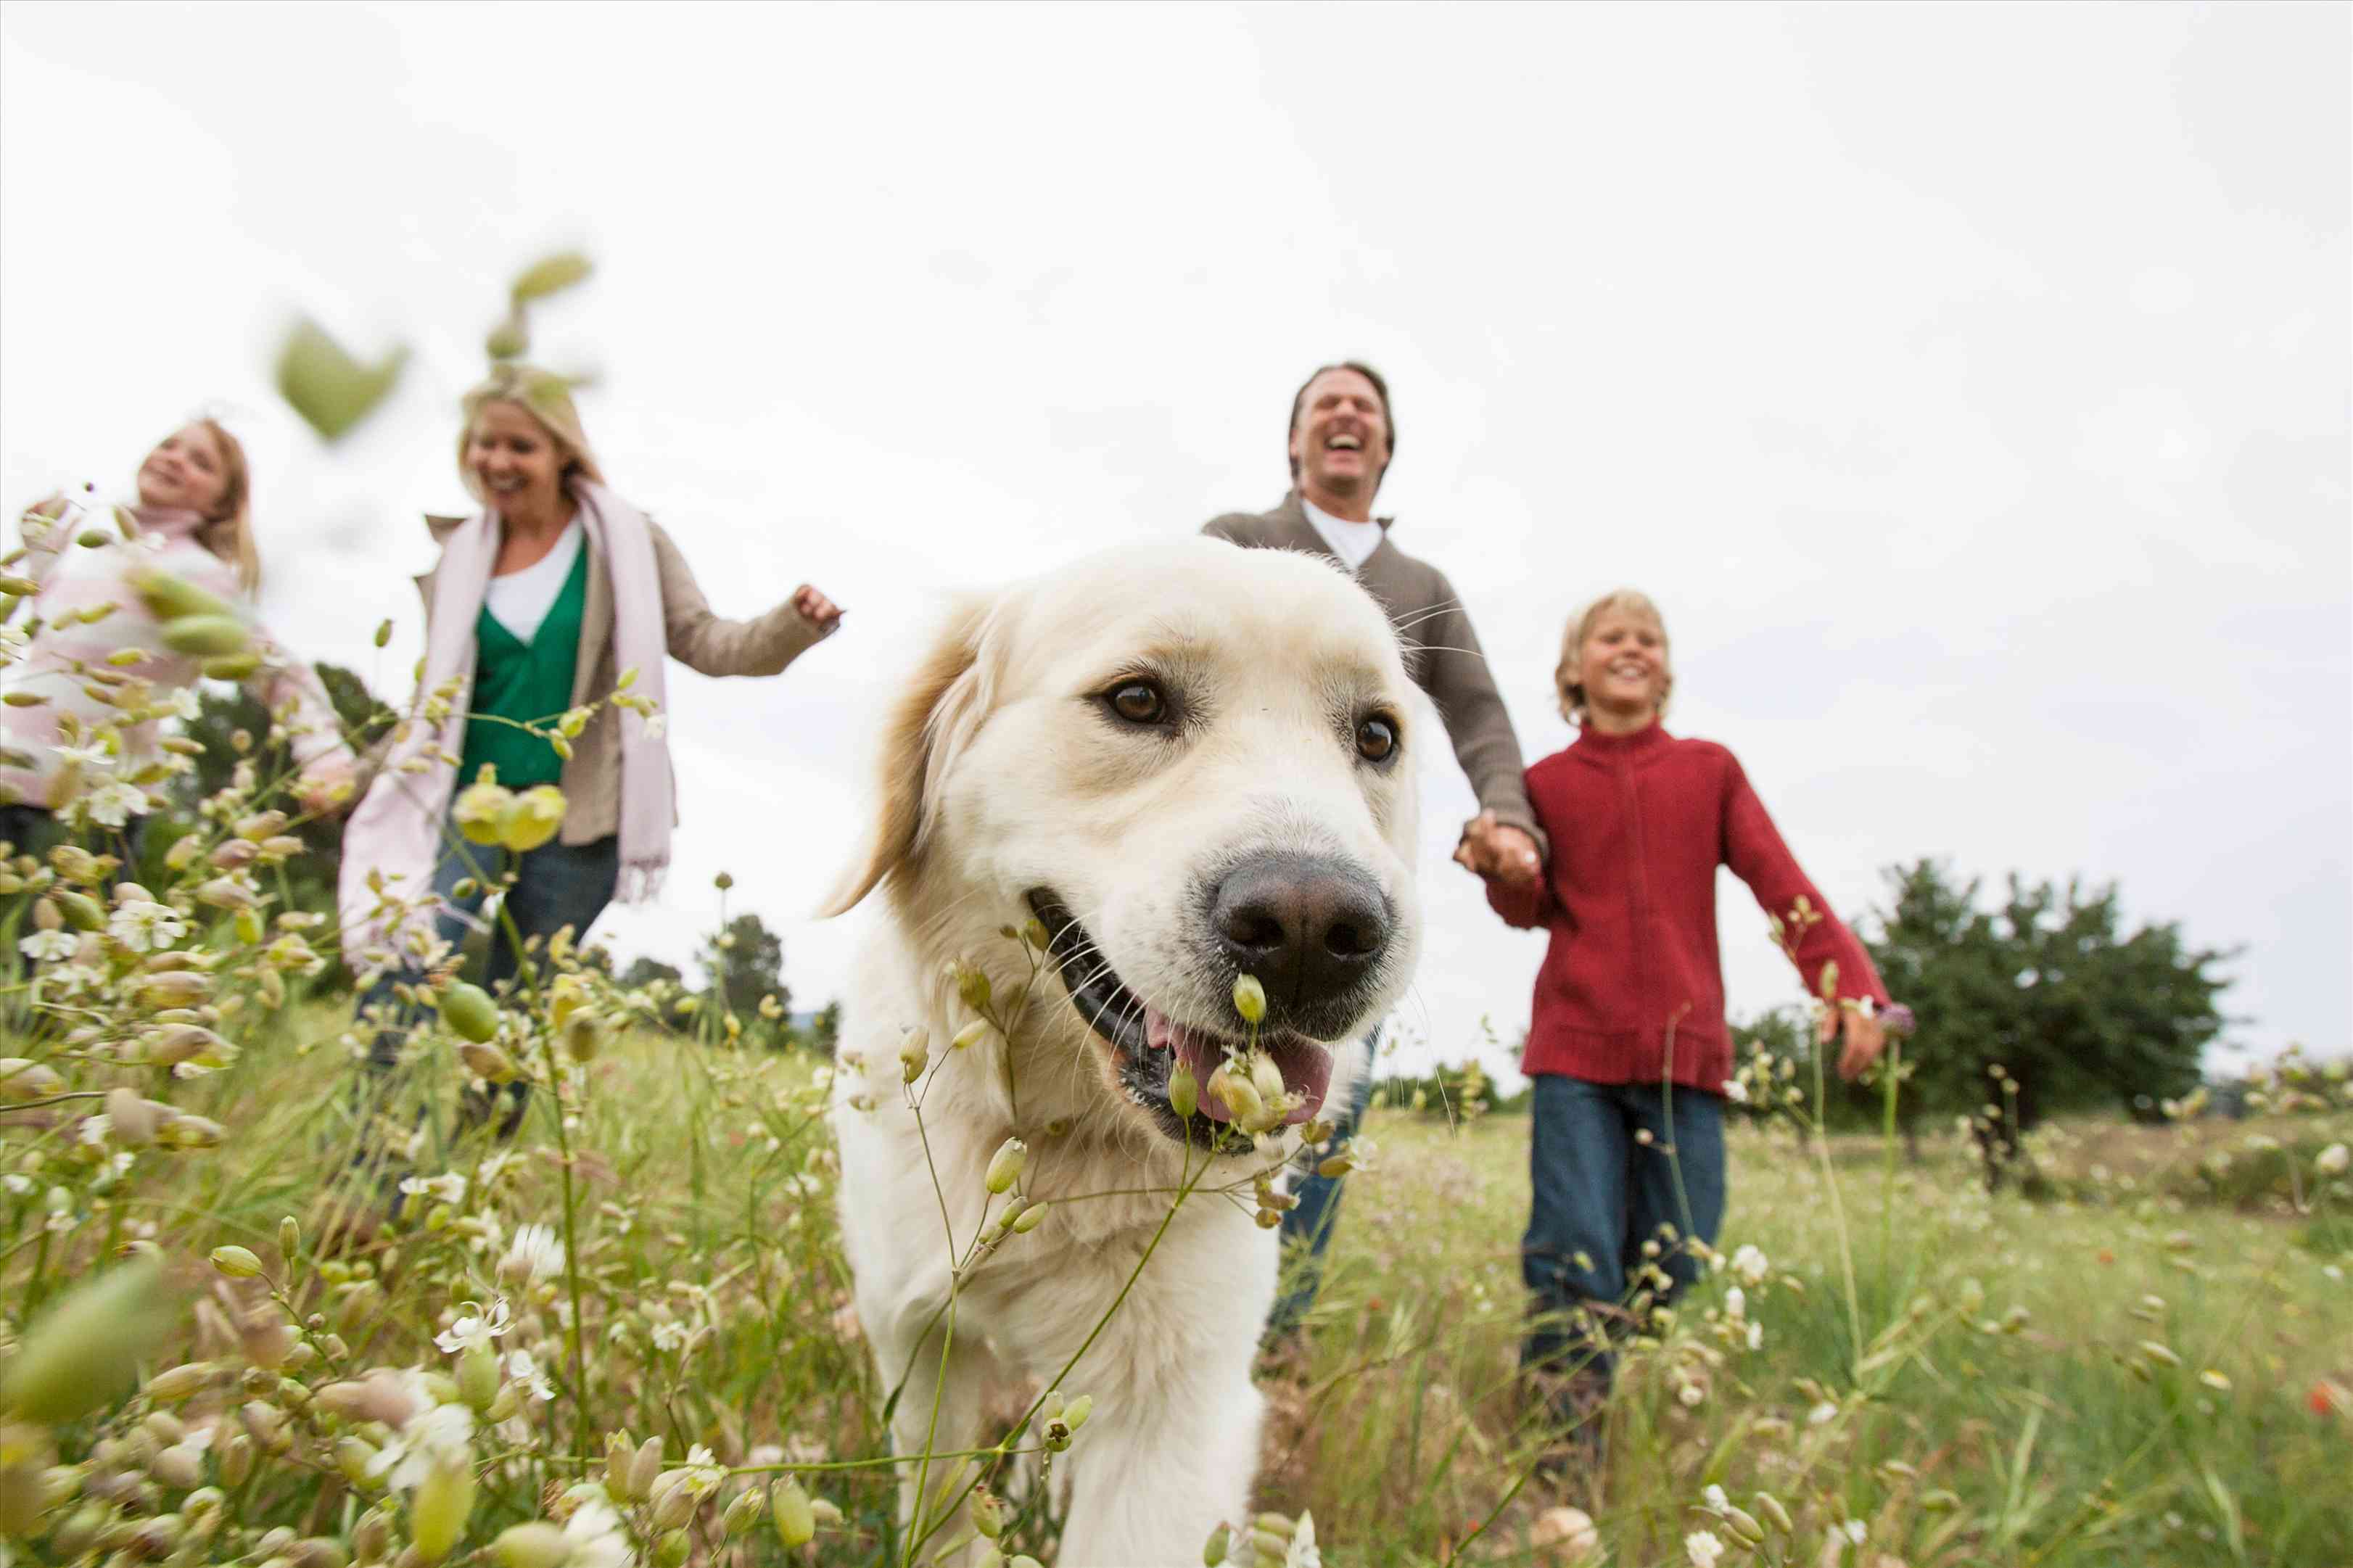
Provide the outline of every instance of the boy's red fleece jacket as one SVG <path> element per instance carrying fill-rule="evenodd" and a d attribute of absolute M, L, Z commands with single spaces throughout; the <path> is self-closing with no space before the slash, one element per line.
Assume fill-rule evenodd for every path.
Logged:
<path fill-rule="evenodd" d="M 1711 742 L 1673 738 L 1656 724 L 1627 736 L 1587 731 L 1567 748 L 1535 763 L 1525 773 L 1529 800 L 1551 839 L 1550 863 L 1540 883 L 1514 889 L 1488 883 L 1488 901 L 1509 924 L 1550 931 L 1550 943 L 1537 978 L 1523 1072 L 1569 1076 L 1601 1083 L 1662 1082 L 1721 1093 L 1733 1065 L 1717 940 L 1716 868 L 1727 865 L 1748 884 L 1763 909 L 1788 922 L 1800 898 L 1823 917 L 1799 939 L 1795 955 L 1810 994 L 1818 994 L 1824 963 L 1836 960 L 1840 996 L 1887 1004 L 1886 991 L 1864 951 L 1796 863 L 1730 751 Z"/>

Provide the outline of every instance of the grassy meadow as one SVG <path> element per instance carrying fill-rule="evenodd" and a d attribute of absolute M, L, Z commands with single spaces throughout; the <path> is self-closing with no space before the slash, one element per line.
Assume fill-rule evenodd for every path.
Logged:
<path fill-rule="evenodd" d="M 173 1115 L 142 1143 L 128 1100 L 104 1101 L 123 1126 L 92 1126 L 91 1101 L 26 1096 L 1 1125 L 0 1279 L 10 1330 L 111 1307 L 69 1295 L 113 1254 L 153 1251 L 181 1288 L 136 1357 L 147 1390 L 121 1404 L 128 1373 L 64 1420 L 12 1424 L 0 1509 L 16 1562 L 570 1564 L 910 1562 L 835 1232 L 821 1066 L 812 1058 L 622 1028 L 582 1061 L 539 1041 L 568 1110 L 560 1125 L 543 1089 L 515 1143 L 454 1136 L 455 1042 L 427 1032 L 406 1102 L 373 1124 L 353 1120 L 349 1018 L 327 1004 L 250 1005 L 219 1021 L 242 1047 L 216 1071 L 172 1084 Z M 2042 1151 L 2047 1198 L 1989 1197 L 1960 1138 L 1930 1139 L 1916 1166 L 1862 1139 L 1811 1151 L 1788 1130 L 1737 1130 L 1725 1267 L 1629 1365 L 1609 1409 L 1607 1472 L 1534 1479 L 1547 1436 L 1521 1417 L 1511 1376 L 1521 1310 L 1516 1244 L 1525 1207 L 1525 1119 L 1374 1110 L 1304 1352 L 1268 1358 L 1262 1508 L 1314 1517 L 1317 1548 L 1283 1547 L 1292 1562 L 1684 1563 L 1719 1543 L 1729 1563 L 2343 1564 L 2353 1539 L 2353 1281 L 2345 1184 L 2313 1175 L 2316 1152 L 2353 1131 L 2337 1107 L 2263 1122 L 2059 1130 Z M 2303 1173 L 2288 1198 L 2196 1174 L 2231 1150 Z M 397 1224 L 351 1155 L 390 1142 L 411 1189 Z M 1050 1559 L 1051 1513 L 1033 1488 L 997 1549 Z M 1034 1435 L 994 1475 L 1017 1505 Z M 42 1046 L 70 1069 L 72 1035 Z"/>

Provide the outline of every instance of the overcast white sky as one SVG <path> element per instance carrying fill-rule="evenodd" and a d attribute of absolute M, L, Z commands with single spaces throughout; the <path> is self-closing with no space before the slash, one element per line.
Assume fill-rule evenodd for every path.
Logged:
<path fill-rule="evenodd" d="M 2353 14 L 2342 5 L 1448 7 L 81 6 L 11 0 L 0 16 L 0 483 L 12 506 L 82 478 L 123 487 L 144 447 L 192 411 L 220 412 L 256 457 L 269 617 L 293 644 L 399 693 L 418 647 L 419 511 L 459 509 L 454 414 L 513 269 L 555 245 L 584 245 L 601 270 L 538 323 L 538 358 L 604 373 L 583 411 L 608 476 L 674 532 L 723 613 L 757 612 L 810 579 L 850 607 L 846 631 L 775 681 L 713 683 L 672 667 L 683 831 L 665 906 L 607 917 L 617 950 L 684 959 L 723 867 L 783 936 L 798 1006 L 837 992 L 860 924 L 803 920 L 861 829 L 873 717 L 945 594 L 1278 499 L 1287 399 L 1315 363 L 1366 356 L 1392 378 L 1401 442 L 1383 498 L 1401 545 L 1442 565 L 1465 596 L 1532 758 L 1566 742 L 1548 680 L 1564 616 L 1594 591 L 1636 584 L 1665 606 L 1679 670 L 1674 728 L 1731 744 L 1825 893 L 1849 916 L 1881 896 L 1880 867 L 1932 854 L 1969 873 L 2117 879 L 2131 911 L 2246 952 L 2232 968 L 2240 1046 L 2343 1051 L 2353 1036 L 2353 473 L 2349 471 Z M 1425 773 L 1427 954 L 1405 1027 L 1447 1058 L 1522 1026 L 1542 938 L 1503 930 L 1446 854 L 1472 797 L 1444 757 Z M 404 338 L 417 353 L 393 404 L 331 452 L 275 402 L 267 353 L 297 310 L 367 352 Z M 1746 891 L 1725 876 L 1723 946 L 1736 1013 L 1795 995 Z"/>

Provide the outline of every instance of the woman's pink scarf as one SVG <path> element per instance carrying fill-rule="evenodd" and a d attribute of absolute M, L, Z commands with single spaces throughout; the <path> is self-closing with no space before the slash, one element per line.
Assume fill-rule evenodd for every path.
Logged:
<path fill-rule="evenodd" d="M 475 632 L 501 536 L 494 512 L 474 514 L 448 536 L 433 584 L 423 677 L 408 717 L 396 732 L 382 771 L 345 827 L 338 900 L 345 960 L 363 977 L 388 967 L 413 967 L 432 942 L 432 879 L 454 791 L 477 658 Z M 642 513 L 598 484 L 576 479 L 571 487 L 590 550 L 600 551 L 613 595 L 617 665 L 639 672 L 633 689 L 666 716 L 666 633 L 649 521 Z M 669 864 L 674 812 L 670 763 L 660 730 L 624 712 L 614 716 L 621 725 L 618 898 L 633 904 L 656 896 Z M 457 684 L 447 714 L 437 725 L 423 716 L 427 699 L 454 680 Z M 380 873 L 382 893 L 370 884 Z"/>

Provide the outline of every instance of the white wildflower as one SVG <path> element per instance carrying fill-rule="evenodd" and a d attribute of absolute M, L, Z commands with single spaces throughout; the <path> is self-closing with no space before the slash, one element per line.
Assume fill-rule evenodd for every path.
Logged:
<path fill-rule="evenodd" d="M 168 700 L 171 710 L 177 717 L 185 721 L 195 721 L 202 714 L 201 700 L 194 688 L 184 686 L 174 689 Z"/>
<path fill-rule="evenodd" d="M 19 1196 L 29 1194 L 34 1189 L 35 1184 L 31 1178 L 20 1173 L 8 1173 L 0 1176 L 0 1185 L 12 1194 Z"/>
<path fill-rule="evenodd" d="M 566 1251 L 550 1225 L 526 1224 L 518 1228 L 499 1266 L 501 1276 L 517 1277 L 529 1285 L 561 1274 L 565 1268 Z"/>
<path fill-rule="evenodd" d="M 2345 1142 L 2335 1142 L 2324 1149 L 2316 1160 L 2316 1168 L 2323 1174 L 2332 1176 L 2342 1174 L 2353 1164 L 2353 1153 Z"/>
<path fill-rule="evenodd" d="M 507 1354 L 505 1364 L 508 1374 L 518 1385 L 526 1389 L 540 1402 L 551 1402 L 554 1396 L 554 1390 L 551 1382 L 541 1370 L 533 1355 L 526 1350 L 517 1350 Z"/>
<path fill-rule="evenodd" d="M 101 785 L 77 803 L 82 813 L 91 821 L 108 827 L 122 827 L 133 816 L 144 813 L 150 805 L 144 789 L 124 782 L 111 781 Z"/>
<path fill-rule="evenodd" d="M 1701 1531 L 1687 1534 L 1684 1542 L 1686 1556 L 1691 1568 L 1713 1568 L 1724 1556 L 1725 1548 L 1721 1540 L 1711 1531 Z"/>
<path fill-rule="evenodd" d="M 18 940 L 19 950 L 27 957 L 41 962 L 53 962 L 72 956 L 78 949 L 79 942 L 76 936 L 62 930 L 55 931 L 37 931 Z"/>
<path fill-rule="evenodd" d="M 675 1351 L 684 1346 L 690 1339 L 690 1331 L 686 1325 L 673 1319 L 654 1323 L 649 1333 L 654 1348 L 660 1352 Z"/>
<path fill-rule="evenodd" d="M 111 1117 L 101 1111 L 83 1118 L 78 1129 L 79 1141 L 86 1147 L 103 1147 L 111 1130 Z"/>
<path fill-rule="evenodd" d="M 415 1416 L 384 1446 L 370 1468 L 371 1473 L 385 1477 L 390 1487 L 402 1491 L 411 1490 L 444 1463 L 470 1463 L 474 1424 L 473 1413 L 462 1404 L 432 1405 Z"/>
<path fill-rule="evenodd" d="M 54 747 L 54 753 L 60 762 L 96 771 L 111 771 L 116 760 L 112 752 L 100 744 L 88 747 L 61 744 Z"/>
<path fill-rule="evenodd" d="M 637 1557 L 620 1517 L 600 1489 L 589 1489 L 590 1492 L 565 1523 L 564 1533 L 572 1549 L 565 1560 L 566 1568 L 635 1568 Z"/>
<path fill-rule="evenodd" d="M 1284 1559 L 1284 1568 L 1321 1568 L 1320 1552 L 1316 1544 L 1314 1528 L 1312 1513 L 1303 1512 L 1299 1521 Z"/>
<path fill-rule="evenodd" d="M 110 919 L 109 932 L 125 947 L 134 952 L 161 951 L 186 931 L 185 924 L 177 912 L 168 905 L 133 899 L 117 909 Z"/>
<path fill-rule="evenodd" d="M 1744 1244 L 1735 1251 L 1731 1263 L 1731 1268 L 1737 1279 L 1744 1284 L 1753 1288 L 1762 1284 L 1768 1275 L 1770 1265 L 1767 1257 L 1755 1244 Z"/>
<path fill-rule="evenodd" d="M 1703 1489 L 1703 1500 L 1707 1507 L 1720 1512 L 1731 1506 L 1728 1495 L 1721 1484 L 1710 1484 Z"/>
<path fill-rule="evenodd" d="M 475 1348 L 491 1348 L 495 1340 L 510 1331 L 512 1323 L 505 1300 L 498 1299 L 486 1310 L 477 1303 L 464 1303 L 451 1327 L 437 1336 L 436 1342 L 446 1353 L 459 1354 Z"/>
<path fill-rule="evenodd" d="M 1823 1426 L 1836 1419 L 1840 1409 L 1835 1402 L 1826 1400 L 1812 1406 L 1808 1415 L 1808 1424 L 1814 1426 Z"/>
<path fill-rule="evenodd" d="M 467 1177 L 456 1173 L 447 1173 L 432 1177 L 405 1177 L 399 1184 L 399 1191 L 409 1196 L 435 1196 L 454 1206 L 463 1202 L 468 1187 Z"/>

